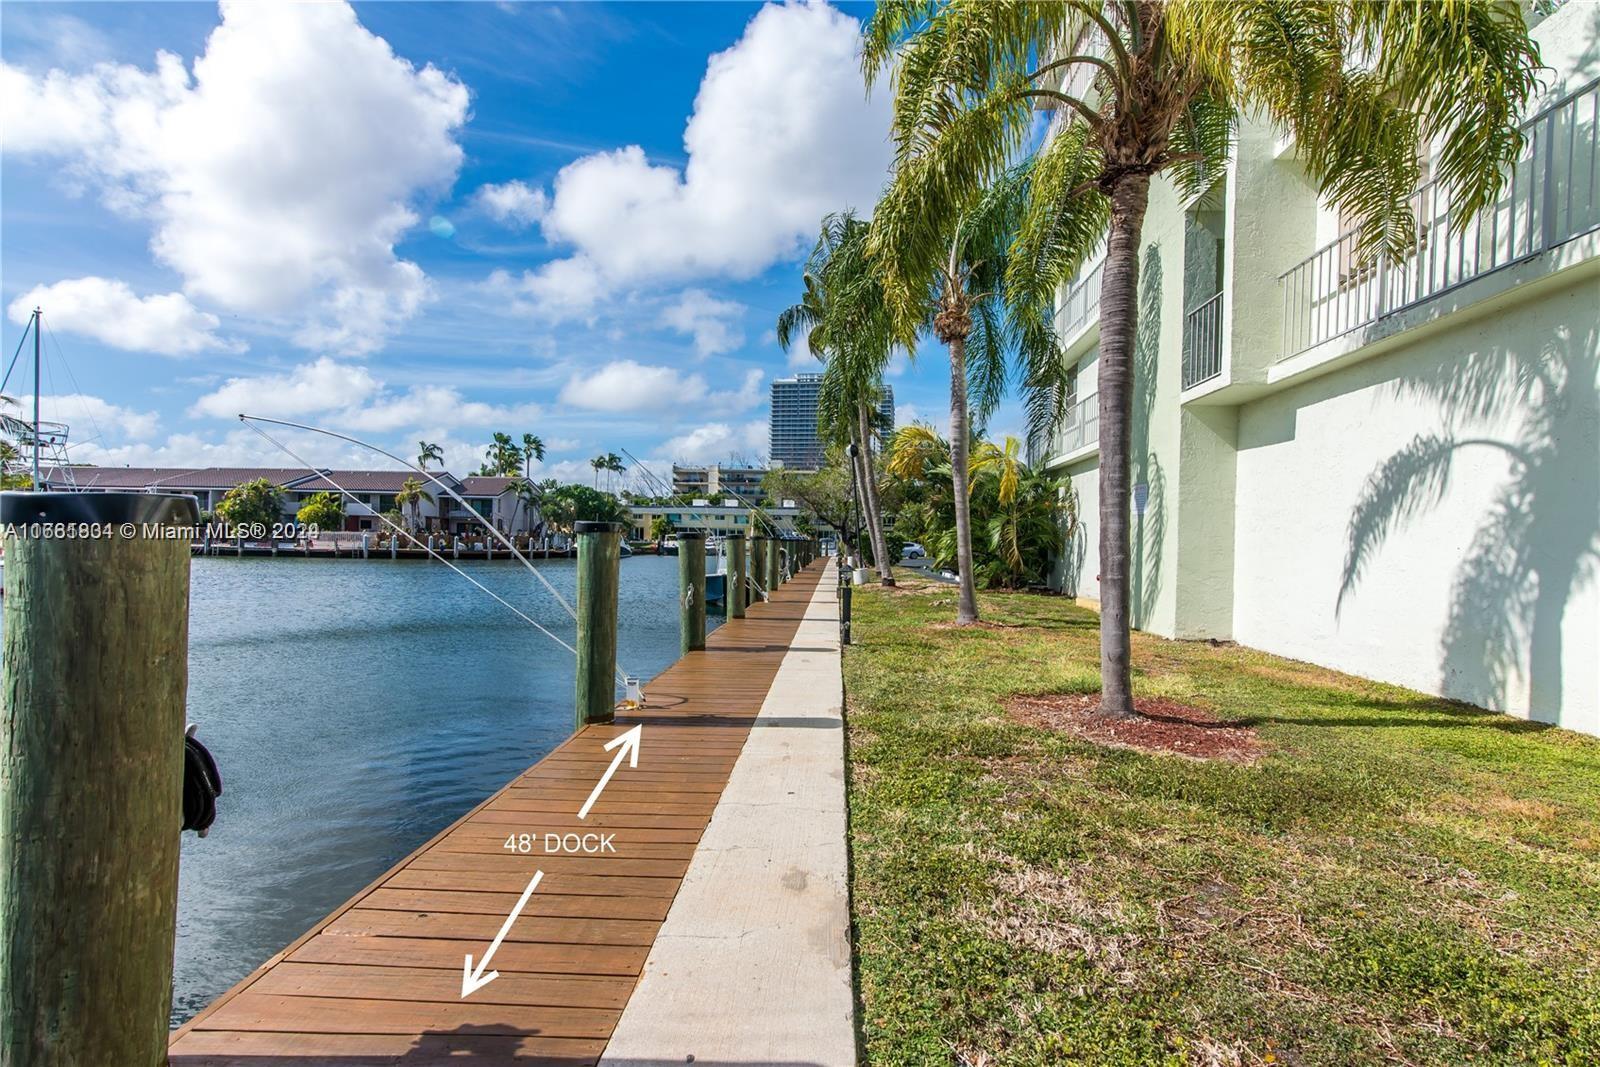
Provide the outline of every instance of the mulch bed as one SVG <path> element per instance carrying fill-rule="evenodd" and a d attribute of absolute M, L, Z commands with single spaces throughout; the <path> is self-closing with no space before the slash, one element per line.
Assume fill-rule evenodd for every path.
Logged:
<path fill-rule="evenodd" d="M 1098 714 L 1099 697 L 1098 693 L 1016 696 L 1006 703 L 1006 711 L 1019 722 L 1063 732 L 1094 743 L 1149 752 L 1171 753 L 1198 759 L 1217 759 L 1245 763 L 1254 762 L 1264 751 L 1253 728 L 1223 722 L 1206 710 L 1159 697 L 1135 698 L 1136 717 L 1127 720 L 1107 719 Z"/>

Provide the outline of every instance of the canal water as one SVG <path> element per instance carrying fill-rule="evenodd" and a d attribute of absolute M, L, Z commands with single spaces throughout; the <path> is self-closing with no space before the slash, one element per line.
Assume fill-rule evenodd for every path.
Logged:
<path fill-rule="evenodd" d="M 567 737 L 573 724 L 573 655 L 440 564 L 402 561 L 202 558 L 193 562 L 188 717 L 219 762 L 225 783 L 217 820 L 207 838 L 183 837 L 173 1010 L 174 1026 L 187 1019 L 399 860 Z M 639 556 L 622 560 L 618 667 L 648 679 L 678 658 L 677 561 L 674 557 Z M 537 580 L 515 561 L 461 563 L 463 570 L 571 643 L 574 623 Z M 571 603 L 575 594 L 575 568 L 570 560 L 535 563 Z"/>

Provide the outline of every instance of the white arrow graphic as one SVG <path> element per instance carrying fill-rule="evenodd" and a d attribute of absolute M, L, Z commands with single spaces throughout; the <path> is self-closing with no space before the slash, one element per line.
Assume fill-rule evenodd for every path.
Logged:
<path fill-rule="evenodd" d="M 629 757 L 629 767 L 637 767 L 638 752 L 641 744 L 643 723 L 606 743 L 604 749 L 610 750 L 618 746 L 622 746 L 578 813 L 579 820 L 585 818 L 624 758 Z"/>
<path fill-rule="evenodd" d="M 498 971 L 482 973 L 543 877 L 542 869 L 535 873 L 474 970 L 472 954 L 465 955 L 461 999 L 465 998 L 475 991 L 498 977 Z"/>

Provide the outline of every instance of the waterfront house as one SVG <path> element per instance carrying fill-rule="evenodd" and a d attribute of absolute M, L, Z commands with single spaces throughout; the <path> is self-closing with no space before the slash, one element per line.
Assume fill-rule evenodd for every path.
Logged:
<path fill-rule="evenodd" d="M 1170 179 L 1153 183 L 1143 238 L 1132 447 L 1132 605 L 1134 626 L 1169 637 L 1221 639 L 1592 733 L 1600 733 L 1600 124 L 1600 84 L 1592 58 L 1600 49 L 1600 8 L 1574 3 L 1555 9 L 1532 30 L 1551 69 L 1525 120 L 1526 146 L 1498 201 L 1475 218 L 1461 220 L 1427 175 L 1413 198 L 1420 236 L 1413 254 L 1398 264 L 1365 260 L 1346 221 L 1316 197 L 1290 139 L 1259 120 L 1243 123 L 1232 162 L 1204 194 L 1185 199 Z M 1061 552 L 1053 579 L 1060 589 L 1092 602 L 1098 600 L 1098 263 L 1090 262 L 1058 296 L 1058 325 L 1077 386 L 1065 429 L 1033 458 L 1071 480 L 1083 525 Z"/>
<path fill-rule="evenodd" d="M 409 478 L 423 479 L 408 470 L 333 470 L 309 471 L 303 468 L 150 468 L 75 466 L 46 468 L 41 475 L 46 488 L 58 490 L 172 492 L 196 495 L 202 513 L 212 513 L 230 489 L 247 482 L 264 478 L 282 491 L 285 521 L 292 520 L 305 501 L 320 492 L 347 492 L 343 530 L 348 532 L 379 531 L 384 527 L 379 515 L 397 509 L 396 498 Z M 541 521 L 537 510 L 522 505 L 511 488 L 512 478 L 471 476 L 459 479 L 446 472 L 429 472 L 461 497 L 470 508 L 506 534 L 536 533 Z M 481 529 L 481 525 L 435 483 L 423 483 L 432 500 L 422 501 L 416 515 L 425 529 L 464 535 Z"/>

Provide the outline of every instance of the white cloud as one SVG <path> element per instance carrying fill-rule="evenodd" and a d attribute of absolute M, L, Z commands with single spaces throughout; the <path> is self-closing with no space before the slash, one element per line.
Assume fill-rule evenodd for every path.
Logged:
<path fill-rule="evenodd" d="M 330 429 L 357 432 L 387 433 L 427 428 L 441 434 L 450 428 L 487 427 L 503 428 L 529 424 L 540 415 L 540 408 L 533 404 L 503 406 L 467 400 L 456 388 L 423 386 L 401 391 L 390 390 L 365 367 L 323 357 L 311 363 L 298 365 L 286 373 L 232 378 L 194 403 L 191 415 L 230 419 L 241 413 L 276 418 L 321 417 Z"/>
<path fill-rule="evenodd" d="M 692 336 L 697 354 L 702 358 L 734 350 L 743 343 L 743 334 L 734 323 L 746 310 L 743 304 L 713 297 L 703 289 L 689 289 L 682 293 L 677 301 L 666 308 L 662 316 L 663 323 L 680 333 Z"/>
<path fill-rule="evenodd" d="M 665 462 L 706 463 L 726 460 L 738 454 L 761 456 L 766 454 L 768 443 L 768 424 L 764 421 L 756 420 L 737 425 L 720 422 L 699 426 L 687 433 L 669 438 L 656 450 Z"/>
<path fill-rule="evenodd" d="M 223 3 L 221 20 L 191 71 L 172 53 L 158 54 L 154 71 L 105 63 L 76 76 L 56 69 L 38 78 L 12 67 L 0 67 L 0 117 L 7 152 L 64 156 L 77 179 L 97 185 L 110 207 L 152 221 L 154 256 L 182 274 L 188 296 L 237 312 L 294 321 L 300 345 L 357 353 L 376 348 L 429 297 L 429 282 L 417 264 L 397 258 L 393 246 L 419 219 L 413 203 L 453 182 L 463 156 L 453 134 L 467 117 L 468 90 L 432 65 L 417 69 L 360 25 L 349 5 Z"/>
<path fill-rule="evenodd" d="M 571 306 L 575 292 L 570 276 L 580 268 L 591 279 L 622 283 L 702 276 L 750 277 L 808 245 L 823 214 L 851 206 L 865 210 L 874 202 L 890 162 L 887 94 L 866 99 L 858 66 L 858 22 L 823 3 L 767 4 L 751 21 L 739 43 L 710 59 L 683 139 L 689 163 L 682 169 L 650 163 L 640 146 L 629 146 L 580 158 L 559 172 L 542 226 L 547 237 L 571 244 L 575 256 L 540 267 L 527 288 L 536 301 L 552 298 L 537 281 L 565 272 L 569 278 L 548 283 Z M 591 304 L 607 289 L 600 283 L 582 289 Z"/>
<path fill-rule="evenodd" d="M 786 365 L 788 369 L 793 370 L 819 372 L 823 369 L 821 362 L 813 355 L 808 347 L 803 343 L 791 348 L 787 356 Z"/>
<path fill-rule="evenodd" d="M 48 328 L 86 335 L 115 348 L 169 355 L 184 355 L 207 350 L 243 351 L 246 345 L 221 339 L 214 334 L 220 323 L 217 316 L 196 309 L 181 292 L 139 297 L 123 281 L 90 276 L 39 286 L 16 298 L 7 309 L 13 323 L 26 323 L 34 307 L 42 307 Z"/>
<path fill-rule="evenodd" d="M 713 391 L 701 373 L 686 374 L 673 367 L 645 365 L 632 360 L 608 362 L 597 371 L 574 373 L 560 392 L 561 402 L 583 409 L 613 413 L 663 411 L 692 408 L 699 413 L 710 414 L 745 410 L 761 401 L 765 374 L 759 369 L 748 370 L 738 390 Z"/>
<path fill-rule="evenodd" d="M 273 417 L 291 417 L 350 407 L 364 402 L 379 390 L 379 383 L 365 367 L 343 363 L 324 357 L 312 363 L 300 365 L 287 374 L 231 378 L 221 387 L 196 401 L 190 414 L 220 418 L 230 418 L 242 413 Z"/>
<path fill-rule="evenodd" d="M 73 460 L 103 466 L 164 466 L 187 467 L 224 466 L 258 466 L 295 467 L 296 461 L 255 432 L 241 427 L 217 439 L 190 432 L 172 434 L 160 441 L 126 441 L 112 444 L 88 442 L 72 447 Z M 271 435 L 315 466 L 371 469 L 395 466 L 368 450 L 338 442 L 318 434 L 269 427 Z M 79 485 L 92 484 L 93 471 L 81 470 L 75 474 Z"/>
<path fill-rule="evenodd" d="M 553 322 L 576 318 L 591 318 L 606 283 L 594 265 L 585 259 L 574 258 L 549 262 L 538 271 L 525 271 L 515 276 L 503 269 L 494 270 L 482 286 L 492 297 L 506 301 L 504 310 L 512 314 L 535 315 Z"/>
<path fill-rule="evenodd" d="M 479 188 L 474 198 L 480 207 L 493 218 L 515 228 L 523 228 L 541 219 L 547 211 L 547 196 L 543 189 L 531 186 L 520 180 L 514 180 L 499 184 L 485 184 Z"/>
<path fill-rule="evenodd" d="M 160 424 L 159 416 L 153 411 L 139 411 L 111 403 L 99 397 L 85 394 L 62 394 L 40 396 L 41 420 L 66 423 L 72 427 L 72 440 L 84 442 L 129 439 L 143 439 L 153 436 Z"/>

